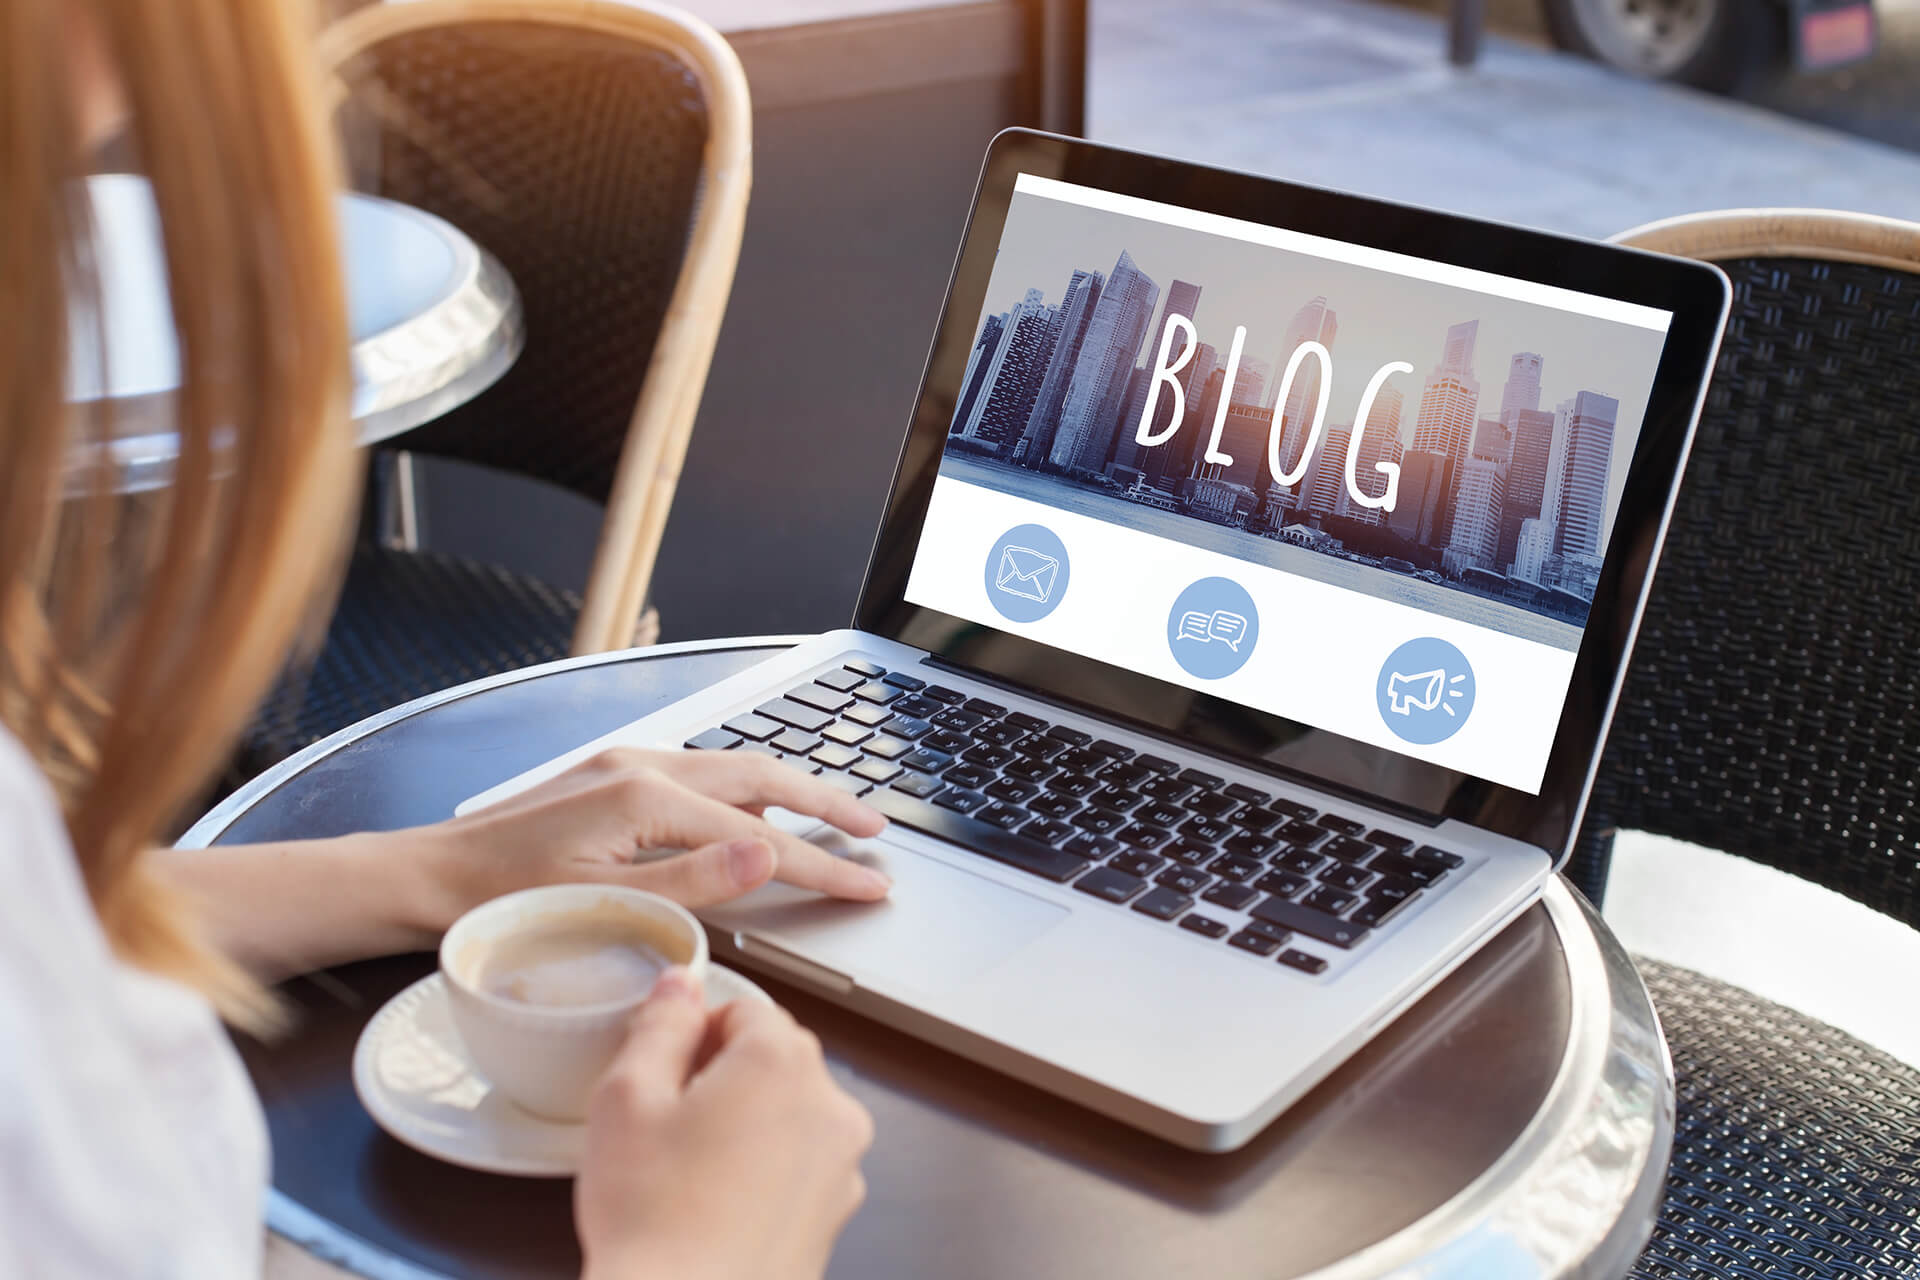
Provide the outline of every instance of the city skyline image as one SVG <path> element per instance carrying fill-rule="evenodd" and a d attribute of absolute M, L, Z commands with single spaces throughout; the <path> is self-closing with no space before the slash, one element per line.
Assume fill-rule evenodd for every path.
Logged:
<path fill-rule="evenodd" d="M 1580 624 L 1591 599 L 1665 334 L 1607 319 L 1031 195 L 1019 195 L 1011 208 L 958 398 L 943 473 L 1048 501 L 1070 489 L 1114 504 L 1102 517 L 1137 524 L 1140 510 L 1239 531 L 1232 554 L 1271 561 L 1275 542 Z M 1290 355 L 1307 340 L 1324 347 L 1330 368 L 1305 357 L 1284 401 L 1278 387 Z M 1396 501 L 1386 509 L 1380 462 L 1399 466 Z M 1310 456 L 1303 456 L 1325 375 L 1326 410 Z M 1347 484 L 1348 449 L 1359 436 L 1358 499 Z M 1150 394 L 1157 400 L 1146 445 L 1135 438 Z M 1280 480 L 1269 465 L 1269 437 L 1278 435 Z M 1176 372 L 1154 379 L 1163 348 Z M 1364 424 L 1353 421 L 1369 391 L 1373 405 Z"/>

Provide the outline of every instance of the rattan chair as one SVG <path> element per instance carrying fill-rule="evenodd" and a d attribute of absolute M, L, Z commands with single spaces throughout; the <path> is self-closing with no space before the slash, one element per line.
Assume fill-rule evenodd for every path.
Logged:
<path fill-rule="evenodd" d="M 1780 210 L 1697 215 L 1649 225 L 1617 237 L 1628 244 L 1717 262 L 1734 281 L 1733 312 L 1569 875 L 1598 902 L 1616 828 L 1660 833 L 1735 853 L 1828 887 L 1908 924 L 1920 927 L 1920 225 L 1852 215 Z M 1920 1274 L 1920 1072 L 1827 1025 L 1686 969 L 1649 961 L 1642 963 L 1679 1077 L 1677 1130 L 1666 1200 L 1653 1240 L 1632 1274 L 1642 1277 L 1914 1277 Z"/>
<path fill-rule="evenodd" d="M 455 458 L 547 481 L 606 505 L 584 599 L 500 567 L 368 538 L 357 547 L 326 642 L 308 669 L 295 671 L 261 716 L 242 757 L 254 769 L 366 715 L 457 683 L 531 663 L 652 641 L 658 618 L 642 609 L 738 258 L 749 184 L 751 118 L 740 62 L 715 31 L 673 10 L 595 0 L 424 0 L 357 10 L 325 31 L 318 51 L 340 85 L 339 117 L 357 187 L 434 212 L 463 230 L 503 263 L 522 297 L 526 346 L 512 370 L 471 403 L 388 443 L 406 452 Z"/>

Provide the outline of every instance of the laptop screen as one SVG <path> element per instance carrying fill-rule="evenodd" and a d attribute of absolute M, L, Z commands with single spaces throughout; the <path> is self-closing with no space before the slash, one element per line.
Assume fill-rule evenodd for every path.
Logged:
<path fill-rule="evenodd" d="M 906 601 L 1531 794 L 1539 793 L 1672 314 L 1656 308 L 1021 173 L 1016 181 L 904 594 Z"/>

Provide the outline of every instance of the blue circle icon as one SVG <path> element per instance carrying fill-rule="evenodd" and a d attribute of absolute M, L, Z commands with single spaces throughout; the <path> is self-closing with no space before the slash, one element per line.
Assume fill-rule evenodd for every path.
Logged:
<path fill-rule="evenodd" d="M 1069 583 L 1070 563 L 1064 543 L 1048 529 L 1037 524 L 1023 524 L 1008 531 L 994 544 L 984 568 L 987 597 L 999 613 L 1013 622 L 1032 623 L 1049 615 L 1064 597 Z"/>
<path fill-rule="evenodd" d="M 1382 720 L 1399 738 L 1420 745 L 1432 745 L 1448 739 L 1464 725 L 1474 705 L 1476 684 L 1474 674 L 1464 654 L 1451 643 L 1437 638 L 1426 637 L 1407 641 L 1394 650 L 1380 671 L 1375 692 Z"/>
<path fill-rule="evenodd" d="M 1201 679 L 1219 679 L 1239 671 L 1249 659 L 1257 641 L 1259 629 L 1258 614 L 1250 594 L 1238 584 L 1226 578 L 1210 577 L 1194 582 L 1177 596 L 1167 620 L 1167 640 L 1174 659 L 1187 673 Z"/>

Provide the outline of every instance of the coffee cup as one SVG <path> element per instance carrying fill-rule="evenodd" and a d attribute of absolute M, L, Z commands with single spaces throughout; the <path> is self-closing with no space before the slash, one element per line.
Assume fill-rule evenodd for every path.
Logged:
<path fill-rule="evenodd" d="M 454 1023 L 476 1068 L 489 1084 L 525 1110 L 550 1121 L 573 1122 L 583 1118 L 593 1086 L 625 1040 L 632 1013 L 645 1000 L 659 971 L 678 964 L 704 980 L 710 955 L 704 930 L 688 910 L 658 895 L 620 886 L 566 883 L 505 894 L 465 913 L 444 935 L 438 955 Z"/>

